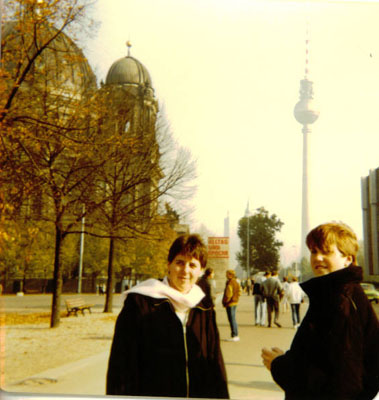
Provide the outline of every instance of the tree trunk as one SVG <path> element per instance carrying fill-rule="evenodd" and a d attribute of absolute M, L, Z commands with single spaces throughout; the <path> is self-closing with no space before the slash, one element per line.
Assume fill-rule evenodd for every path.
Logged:
<path fill-rule="evenodd" d="M 60 314 L 61 296 L 63 283 L 62 279 L 61 262 L 60 258 L 62 241 L 62 232 L 60 228 L 56 224 L 56 232 L 55 251 L 54 268 L 53 287 L 52 306 L 50 326 L 51 328 L 59 326 L 60 320 Z"/>
<path fill-rule="evenodd" d="M 25 264 L 27 263 L 24 263 L 23 276 L 23 278 L 21 284 L 20 292 L 25 292 L 26 288 L 26 274 L 27 266 Z"/>
<path fill-rule="evenodd" d="M 110 242 L 108 260 L 108 275 L 106 293 L 106 298 L 104 310 L 103 312 L 107 313 L 108 312 L 112 312 L 113 306 L 113 299 L 114 277 L 114 269 L 113 265 L 114 247 L 114 239 L 110 237 Z"/>

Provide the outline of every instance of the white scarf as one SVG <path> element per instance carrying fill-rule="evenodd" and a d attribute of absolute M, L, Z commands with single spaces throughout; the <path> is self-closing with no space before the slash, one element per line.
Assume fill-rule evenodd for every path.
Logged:
<path fill-rule="evenodd" d="M 148 296 L 154 298 L 167 298 L 173 305 L 176 311 L 181 312 L 185 312 L 199 303 L 205 295 L 199 286 L 195 284 L 188 293 L 183 293 L 170 286 L 166 276 L 162 281 L 155 279 L 149 279 L 144 281 L 128 290 L 123 293 L 122 300 L 124 301 L 129 293 L 136 293 Z"/>

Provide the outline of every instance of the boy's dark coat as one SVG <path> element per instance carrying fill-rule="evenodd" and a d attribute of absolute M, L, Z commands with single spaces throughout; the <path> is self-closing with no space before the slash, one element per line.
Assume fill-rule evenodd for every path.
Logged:
<path fill-rule="evenodd" d="M 290 350 L 272 362 L 271 371 L 273 378 L 285 391 L 287 400 L 328 399 L 332 400 L 345 399 L 373 399 L 379 390 L 379 323 L 374 311 L 359 283 L 362 279 L 362 268 L 351 266 L 324 276 L 315 278 L 301 284 L 304 291 L 309 295 L 310 305 L 307 313 L 293 340 Z"/>

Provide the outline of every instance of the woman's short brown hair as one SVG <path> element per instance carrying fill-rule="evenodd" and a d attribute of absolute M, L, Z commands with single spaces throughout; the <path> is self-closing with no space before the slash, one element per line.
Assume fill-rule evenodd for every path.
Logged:
<path fill-rule="evenodd" d="M 205 268 L 207 263 L 207 248 L 198 234 L 186 234 L 178 237 L 172 244 L 169 251 L 168 256 L 168 262 L 171 263 L 175 258 L 179 254 L 187 255 L 196 259 L 200 262 L 201 268 Z"/>
<path fill-rule="evenodd" d="M 352 256 L 352 265 L 357 265 L 356 258 L 359 246 L 358 245 L 358 241 L 356 236 L 352 229 L 347 225 L 341 222 L 331 222 L 329 223 L 321 224 L 309 232 L 306 238 L 307 247 L 311 250 L 318 249 L 324 252 L 329 251 L 331 246 L 335 244 L 339 251 L 345 256 Z"/>

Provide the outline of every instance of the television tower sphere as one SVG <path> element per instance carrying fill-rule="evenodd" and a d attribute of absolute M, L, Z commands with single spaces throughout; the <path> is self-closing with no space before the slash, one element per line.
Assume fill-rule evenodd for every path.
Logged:
<path fill-rule="evenodd" d="M 300 93 L 300 98 L 299 102 L 295 105 L 294 112 L 295 117 L 298 122 L 305 126 L 314 123 L 317 119 L 319 115 L 319 112 L 313 100 L 313 82 L 306 78 L 301 80 Z"/>

